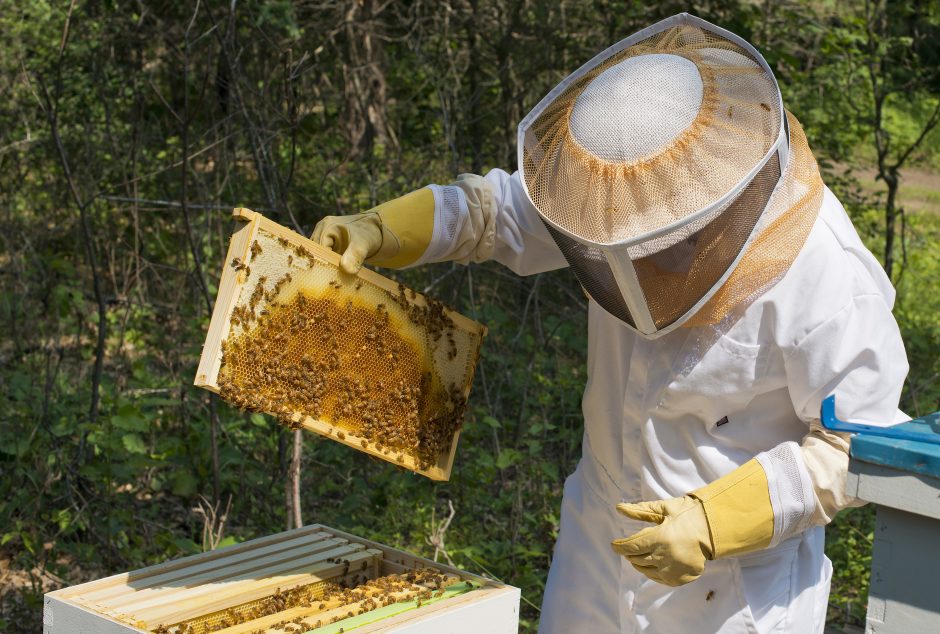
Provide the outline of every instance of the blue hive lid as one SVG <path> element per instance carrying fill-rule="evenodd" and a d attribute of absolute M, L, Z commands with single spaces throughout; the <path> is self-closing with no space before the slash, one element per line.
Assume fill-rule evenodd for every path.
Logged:
<path fill-rule="evenodd" d="M 908 439 L 891 438 L 862 432 L 852 436 L 850 453 L 854 459 L 915 473 L 940 478 L 940 444 L 936 444 Z M 930 415 L 891 427 L 890 429 L 936 437 L 940 432 L 940 411 Z"/>

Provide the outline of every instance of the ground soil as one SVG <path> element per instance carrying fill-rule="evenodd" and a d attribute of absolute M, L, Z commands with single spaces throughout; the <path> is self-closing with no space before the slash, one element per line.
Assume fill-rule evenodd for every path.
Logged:
<path fill-rule="evenodd" d="M 899 204 L 908 210 L 915 212 L 927 212 L 940 215 L 940 172 L 919 168 L 910 168 L 901 171 L 901 185 L 899 193 Z M 885 186 L 883 182 L 875 180 L 876 172 L 875 168 L 855 168 L 851 170 L 855 177 L 859 179 L 862 189 L 868 193 L 885 192 Z M 846 166 L 837 166 L 837 172 L 845 172 Z"/>

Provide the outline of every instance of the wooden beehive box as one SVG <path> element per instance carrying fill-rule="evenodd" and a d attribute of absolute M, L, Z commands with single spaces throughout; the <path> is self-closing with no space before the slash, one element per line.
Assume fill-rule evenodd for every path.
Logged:
<path fill-rule="evenodd" d="M 485 327 L 408 288 L 365 268 L 355 277 L 339 270 L 339 255 L 251 210 L 235 209 L 234 218 L 244 223 L 232 236 L 195 382 L 241 408 L 273 414 L 290 426 L 304 428 L 436 480 L 449 479 L 460 430 Z"/>
<path fill-rule="evenodd" d="M 248 542 L 55 591 L 44 595 L 44 634 L 120 634 L 131 633 L 178 634 L 281 634 L 307 632 L 314 634 L 397 632 L 451 634 L 484 632 L 499 634 L 517 632 L 520 590 L 321 525 L 311 525 Z"/>

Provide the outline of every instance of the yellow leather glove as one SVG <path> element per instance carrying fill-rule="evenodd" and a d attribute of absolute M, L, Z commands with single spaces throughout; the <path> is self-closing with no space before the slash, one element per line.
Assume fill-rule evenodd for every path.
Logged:
<path fill-rule="evenodd" d="M 637 570 L 653 580 L 671 586 L 682 585 L 698 578 L 704 570 L 705 561 L 766 548 L 773 538 L 774 518 L 766 475 L 758 460 L 751 460 L 725 476 L 680 498 L 618 505 L 617 510 L 622 514 L 633 519 L 658 524 L 611 543 L 615 552 L 627 558 Z"/>
<path fill-rule="evenodd" d="M 347 216 L 327 216 L 316 225 L 311 239 L 341 255 L 341 268 L 351 274 L 356 274 L 365 262 L 391 268 L 400 268 L 413 263 L 424 253 L 431 241 L 434 225 L 434 196 L 430 189 L 424 188 L 378 206 L 366 212 Z"/>

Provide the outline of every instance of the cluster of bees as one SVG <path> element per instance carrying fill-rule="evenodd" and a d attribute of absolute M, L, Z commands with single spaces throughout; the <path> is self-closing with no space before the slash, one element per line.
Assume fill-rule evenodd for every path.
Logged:
<path fill-rule="evenodd" d="M 327 595 L 334 595 L 344 590 L 344 586 L 328 581 L 299 587 L 282 592 L 278 589 L 272 595 L 246 605 L 226 610 L 219 619 L 215 619 L 211 624 L 202 625 L 198 623 L 201 619 L 169 626 L 161 625 L 153 630 L 153 634 L 206 634 L 282 612 L 295 607 L 310 607 Z"/>
<path fill-rule="evenodd" d="M 161 624 L 152 630 L 153 634 L 201 634 L 196 628 L 186 623 L 173 626 L 169 626 Z"/>
<path fill-rule="evenodd" d="M 453 320 L 447 313 L 447 308 L 443 303 L 428 297 L 424 298 L 426 305 L 422 306 L 414 301 L 417 295 L 413 289 L 406 288 L 403 284 L 398 284 L 398 295 L 392 298 L 405 312 L 411 322 L 425 329 L 431 341 L 437 343 L 445 336 L 448 344 L 448 360 L 455 360 L 459 351 L 454 337 L 455 325 Z"/>
<path fill-rule="evenodd" d="M 222 398 L 243 409 L 274 414 L 283 425 L 298 429 L 306 416 L 335 426 L 334 435 L 343 441 L 347 432 L 360 437 L 359 444 L 403 462 L 405 455 L 411 456 L 422 470 L 433 466 L 450 448 L 454 434 L 460 429 L 466 404 L 463 386 L 445 385 L 433 368 L 433 350 L 446 342 L 448 360 L 458 357 L 454 323 L 443 304 L 428 298 L 424 304 L 415 303 L 416 293 L 400 284 L 397 294 L 385 292 L 389 302 L 399 306 L 407 319 L 427 335 L 424 348 L 401 333 L 384 302 L 372 306 L 355 298 L 363 282 L 359 279 L 346 283 L 331 279 L 327 289 L 310 295 L 302 287 L 282 302 L 282 288 L 293 280 L 290 265 L 302 258 L 312 267 L 317 260 L 307 251 L 279 238 L 288 255 L 288 272 L 272 286 L 264 275 L 258 278 L 250 295 L 231 313 L 232 333 L 222 345 L 222 361 L 218 382 Z M 261 254 L 262 248 L 255 240 L 251 249 L 253 258 Z"/>
<path fill-rule="evenodd" d="M 250 634 L 263 634 L 272 630 L 282 630 L 286 632 L 303 632 L 399 602 L 416 601 L 417 607 L 429 599 L 442 596 L 449 586 L 461 580 L 432 569 L 419 569 L 399 574 L 395 574 L 369 579 L 364 575 L 345 585 L 332 582 L 322 582 L 281 592 L 279 588 L 273 595 L 252 603 L 245 609 L 228 609 L 221 619 L 208 626 L 201 626 L 185 623 L 169 626 L 161 625 L 153 630 L 154 634 L 206 634 L 275 614 L 294 608 L 315 608 L 315 613 L 267 625 Z M 317 618 L 316 612 L 328 612 L 332 613 L 330 617 Z"/>
<path fill-rule="evenodd" d="M 251 632 L 251 634 L 264 634 L 272 629 L 298 633 L 331 624 L 399 602 L 416 601 L 417 607 L 421 607 L 422 602 L 434 597 L 442 596 L 449 585 L 460 580 L 431 569 L 425 569 L 399 574 L 395 574 L 368 580 L 352 588 L 331 588 L 324 592 L 318 601 L 310 602 L 310 607 L 316 606 L 319 611 L 334 610 L 337 604 L 342 608 L 348 606 L 348 610 L 320 620 L 314 615 L 308 615 L 285 621 Z"/>

